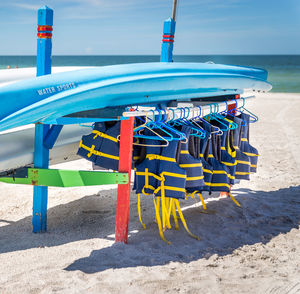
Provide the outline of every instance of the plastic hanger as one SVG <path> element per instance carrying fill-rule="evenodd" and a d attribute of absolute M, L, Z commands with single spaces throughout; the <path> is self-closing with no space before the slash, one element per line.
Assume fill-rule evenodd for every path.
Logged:
<path fill-rule="evenodd" d="M 202 122 L 204 123 L 202 124 L 207 124 L 211 126 L 214 130 L 211 131 L 209 135 L 209 139 L 211 138 L 211 134 L 223 135 L 223 131 L 217 126 L 215 126 L 210 123 L 205 119 L 201 117 L 202 111 L 202 110 L 201 106 L 198 106 L 199 110 L 199 115 L 195 118 Z M 210 108 L 210 115 L 211 113 L 211 106 Z M 205 129 L 204 131 L 206 132 Z"/>
<path fill-rule="evenodd" d="M 167 140 L 168 141 L 173 141 L 174 139 L 173 135 L 171 134 L 167 131 L 161 128 L 159 124 L 157 122 L 156 124 L 155 112 L 154 110 L 150 110 L 153 114 L 153 119 L 150 121 L 148 121 L 148 116 L 146 116 L 146 123 L 142 125 L 135 128 L 134 131 L 134 135 L 132 135 L 136 138 L 140 138 L 154 140 L 160 140 L 161 138 L 165 138 L 164 139 L 163 141 Z M 162 131 L 166 136 L 161 135 L 157 136 L 160 138 L 158 138 L 155 136 L 151 136 L 145 135 L 141 133 L 145 126 L 149 129 L 152 130 L 155 135 L 157 135 L 157 132 L 153 131 L 153 129 L 158 129 Z"/>
<path fill-rule="evenodd" d="M 161 119 L 158 121 L 157 122 L 161 127 L 166 129 L 173 133 L 176 137 L 173 136 L 173 140 L 179 140 L 177 141 L 185 140 L 186 138 L 185 134 L 177 130 L 166 123 L 168 116 L 166 110 L 158 110 L 161 115 L 162 111 L 164 111 L 164 115 L 163 118 L 160 114 L 160 117 Z M 175 111 L 174 114 L 175 116 Z"/>
<path fill-rule="evenodd" d="M 235 117 L 237 112 L 239 111 L 237 107 L 238 103 L 236 98 L 234 98 L 234 99 L 236 103 L 234 108 L 230 110 L 224 111 L 224 115 L 225 114 L 228 116 L 230 116 L 234 118 Z M 244 119 L 238 118 L 240 119 L 244 122 L 240 125 L 242 126 L 246 126 L 247 124 L 247 123 Z M 226 109 L 228 109 L 228 105 L 227 101 L 225 101 L 226 105 Z"/>
<path fill-rule="evenodd" d="M 206 133 L 204 129 L 198 124 L 194 121 L 194 119 L 195 115 L 192 115 L 192 117 L 189 121 L 188 119 L 190 115 L 190 108 L 185 107 L 184 112 L 185 114 L 185 109 L 189 110 L 188 111 L 187 115 L 184 118 L 184 122 L 189 126 L 190 126 L 193 131 L 195 131 L 195 133 L 192 133 L 189 135 L 198 137 L 200 138 L 203 139 L 206 137 Z"/>
<path fill-rule="evenodd" d="M 242 112 L 247 112 L 250 116 L 250 121 L 248 122 L 253 123 L 254 123 L 258 121 L 258 116 L 257 116 L 244 107 L 245 105 L 245 98 L 241 97 L 243 98 L 239 98 L 243 100 L 243 105 L 241 107 Z M 252 117 L 252 121 L 251 119 Z"/>
<path fill-rule="evenodd" d="M 193 132 L 190 133 L 190 136 L 193 136 L 198 137 L 204 139 L 206 135 L 206 134 L 203 129 L 198 127 L 198 126 L 193 125 L 188 119 L 190 115 L 190 108 L 186 107 L 185 109 L 184 107 L 184 114 L 183 121 L 186 125 L 190 127 Z M 187 110 L 187 115 L 185 115 L 185 110 Z"/>
<path fill-rule="evenodd" d="M 236 123 L 230 120 L 224 116 L 222 114 L 226 113 L 228 108 L 228 104 L 225 100 L 226 108 L 227 109 L 219 113 L 219 104 L 216 104 L 217 109 L 217 113 L 213 114 L 221 120 L 227 125 L 229 130 L 233 130 L 237 128 L 239 126 Z"/>
<path fill-rule="evenodd" d="M 219 128 L 223 131 L 228 131 L 229 129 L 228 125 L 226 124 L 216 115 L 219 107 L 218 108 L 218 104 L 214 103 L 209 105 L 210 107 L 210 112 L 211 112 L 208 116 L 204 117 L 207 118 L 210 123 L 211 123 L 212 120 L 214 120 L 218 122 L 220 122 L 218 123 L 224 127 L 225 128 Z M 212 104 L 214 107 L 214 111 L 212 111 Z"/>
<path fill-rule="evenodd" d="M 195 119 L 195 118 L 199 118 L 203 121 L 204 121 L 201 117 L 202 110 L 200 106 L 198 106 L 199 110 L 199 115 L 195 117 L 195 115 L 193 115 L 193 119 L 190 121 L 199 128 L 204 134 L 203 140 L 206 137 L 207 133 L 203 128 L 201 125 L 199 125 Z"/>

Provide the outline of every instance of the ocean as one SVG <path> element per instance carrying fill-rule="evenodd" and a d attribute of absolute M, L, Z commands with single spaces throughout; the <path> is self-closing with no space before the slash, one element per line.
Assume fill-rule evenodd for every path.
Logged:
<path fill-rule="evenodd" d="M 266 69 L 269 74 L 268 80 L 273 86 L 272 92 L 293 92 L 300 93 L 300 55 L 174 55 L 174 62 L 210 62 L 234 65 L 252 66 Z M 142 56 L 144 55 L 132 56 L 115 56 L 52 56 L 52 62 L 53 66 L 99 66 L 130 63 L 153 62 L 159 62 L 159 56 L 152 55 Z M 36 65 L 36 60 L 35 56 L 0 56 L 0 69 L 7 68 L 9 65 L 11 68 L 18 67 L 32 67 Z"/>

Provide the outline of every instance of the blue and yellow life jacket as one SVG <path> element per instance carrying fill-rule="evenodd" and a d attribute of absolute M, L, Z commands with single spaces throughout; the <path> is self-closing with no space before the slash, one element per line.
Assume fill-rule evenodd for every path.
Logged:
<path fill-rule="evenodd" d="M 237 125 L 237 127 L 233 132 L 233 146 L 235 150 L 236 154 L 236 159 L 237 163 L 236 170 L 235 178 L 238 180 L 249 180 L 250 178 L 250 158 L 239 149 L 241 138 L 241 136 L 242 120 L 236 117 L 234 117 L 234 121 Z"/>
<path fill-rule="evenodd" d="M 221 137 L 220 152 L 221 150 L 220 159 L 221 163 L 225 165 L 229 169 L 230 173 L 230 184 L 233 185 L 234 183 L 237 162 L 236 161 L 236 154 L 234 150 L 230 150 L 230 134 L 231 130 L 224 130 L 222 135 Z"/>
<path fill-rule="evenodd" d="M 167 147 L 156 147 L 146 146 L 146 158 L 135 166 L 136 189 L 136 193 L 142 193 L 146 195 L 151 194 L 155 194 L 156 196 L 160 196 L 164 193 L 163 197 L 168 197 L 180 199 L 185 199 L 186 173 L 184 169 L 180 167 L 176 161 L 176 153 L 178 145 L 178 141 L 171 141 Z M 146 144 L 159 144 L 160 141 L 146 140 Z"/>
<path fill-rule="evenodd" d="M 205 131 L 205 138 L 203 139 L 196 138 L 196 152 L 198 153 L 202 163 L 203 167 L 204 182 L 204 186 L 200 187 L 199 186 L 199 191 L 210 191 L 213 173 L 213 168 L 205 159 L 205 150 L 207 149 L 208 143 L 209 138 L 211 133 L 211 125 L 208 123 L 203 122 L 203 128 Z"/>
<path fill-rule="evenodd" d="M 164 230 L 167 228 L 171 229 L 170 216 L 173 216 L 176 228 L 179 229 L 177 214 L 177 212 L 188 234 L 195 239 L 200 239 L 190 232 L 180 208 L 179 199 L 185 199 L 186 191 L 186 181 L 187 175 L 185 169 L 181 168 L 176 161 L 176 155 L 179 143 L 178 141 L 171 141 L 167 147 L 156 147 L 146 146 L 146 154 L 145 159 L 141 162 L 136 164 L 135 168 L 136 192 L 138 195 L 138 209 L 140 222 L 145 229 L 145 225 L 141 220 L 140 194 L 144 194 L 146 195 L 153 194 L 154 205 L 156 216 L 156 220 L 162 240 L 169 243 L 164 236 Z M 159 144 L 159 141 L 149 140 L 145 140 L 146 145 Z M 145 134 L 147 134 L 147 130 L 145 130 Z M 161 216 L 160 213 L 160 206 L 161 208 Z"/>
<path fill-rule="evenodd" d="M 185 170 L 187 175 L 186 182 L 186 189 L 189 193 L 193 192 L 197 190 L 205 185 L 204 182 L 203 167 L 202 163 L 200 159 L 197 159 L 192 156 L 189 151 L 189 143 L 191 139 L 190 135 L 191 129 L 189 126 L 182 126 L 181 131 L 182 132 L 186 135 L 187 141 L 188 142 L 181 142 L 180 146 L 179 165 L 179 166 Z"/>
<path fill-rule="evenodd" d="M 117 137 L 120 133 L 120 122 L 116 122 L 112 127 L 107 127 L 105 123 L 96 123 L 93 130 L 91 134 L 82 137 L 77 154 L 86 159 L 93 162 L 98 166 L 108 169 L 118 170 L 119 156 L 119 143 Z"/>
<path fill-rule="evenodd" d="M 208 149 L 207 162 L 212 166 L 213 172 L 212 178 L 210 186 L 210 191 L 212 192 L 216 191 L 225 192 L 230 192 L 230 177 L 231 177 L 229 168 L 227 166 L 220 162 L 220 159 L 217 150 L 217 135 L 215 134 L 211 134 L 211 138 L 208 141 Z"/>
<path fill-rule="evenodd" d="M 246 124 L 242 125 L 241 134 L 241 138 L 240 149 L 245 155 L 249 156 L 251 165 L 250 166 L 250 172 L 254 172 L 253 173 L 257 171 L 257 165 L 258 159 L 259 153 L 258 155 L 258 150 L 251 145 L 250 146 L 249 139 L 249 129 L 250 119 L 250 115 L 249 115 L 245 113 L 241 113 L 240 118 L 246 122 Z"/>

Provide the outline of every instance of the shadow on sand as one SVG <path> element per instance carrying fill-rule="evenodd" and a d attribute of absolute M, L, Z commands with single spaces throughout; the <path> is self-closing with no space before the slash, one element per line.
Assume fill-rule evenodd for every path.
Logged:
<path fill-rule="evenodd" d="M 143 217 L 148 230 L 141 229 L 136 213 L 136 197 L 132 197 L 129 241 L 129 245 L 117 244 L 91 252 L 90 256 L 76 260 L 64 270 L 71 271 L 79 270 L 86 273 L 93 273 L 103 271 L 110 268 L 120 268 L 163 265 L 172 262 L 188 262 L 216 254 L 221 256 L 232 253 L 236 248 L 261 242 L 266 243 L 275 236 L 281 234 L 289 232 L 292 228 L 298 228 L 300 221 L 300 186 L 269 192 L 239 189 L 237 198 L 242 205 L 242 209 L 236 206 L 227 198 L 223 198 L 218 201 L 210 201 L 207 209 L 216 210 L 216 214 L 207 214 L 199 213 L 199 207 L 184 207 L 184 214 L 190 229 L 193 233 L 201 237 L 201 242 L 189 237 L 181 226 L 180 231 L 168 230 L 164 236 L 173 243 L 169 246 L 159 238 L 157 227 L 153 220 L 153 212 L 149 208 L 144 213 Z M 99 197 L 99 195 L 91 195 L 66 204 L 54 207 L 48 210 L 48 233 L 42 234 L 31 234 L 31 215 L 16 222 L 11 222 L 1 219 L 0 223 L 6 224 L 0 228 L 0 254 L 2 253 L 39 247 L 49 247 L 92 238 L 102 238 L 113 240 L 115 220 L 115 203 L 111 203 L 111 197 Z M 115 189 L 106 193 L 115 193 Z"/>

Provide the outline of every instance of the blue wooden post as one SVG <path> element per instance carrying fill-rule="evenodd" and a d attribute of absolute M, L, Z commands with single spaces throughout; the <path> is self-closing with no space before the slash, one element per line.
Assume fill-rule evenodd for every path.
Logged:
<path fill-rule="evenodd" d="M 38 10 L 38 17 L 37 62 L 37 76 L 46 75 L 51 73 L 51 60 L 52 42 L 53 10 L 46 6 L 44 6 Z M 40 232 L 45 232 L 47 229 L 47 209 L 48 191 L 48 187 L 34 186 L 33 205 L 33 232 L 37 233 Z M 49 164 L 49 149 L 45 147 L 43 143 L 50 126 L 38 123 L 35 126 L 35 142 L 34 163 L 34 167 L 39 168 L 48 168 Z"/>
<path fill-rule="evenodd" d="M 172 62 L 173 60 L 173 46 L 174 40 L 175 28 L 176 22 L 171 18 L 168 19 L 164 21 L 163 31 L 163 35 L 161 53 L 161 62 Z"/>

